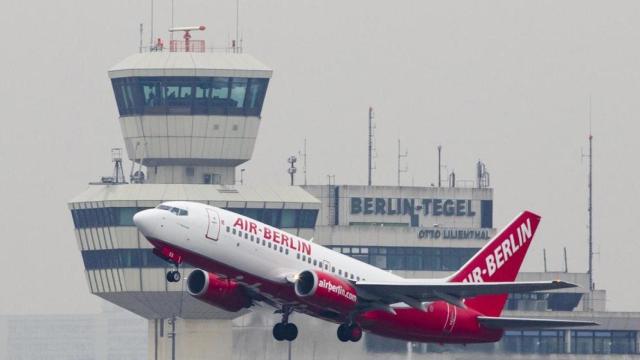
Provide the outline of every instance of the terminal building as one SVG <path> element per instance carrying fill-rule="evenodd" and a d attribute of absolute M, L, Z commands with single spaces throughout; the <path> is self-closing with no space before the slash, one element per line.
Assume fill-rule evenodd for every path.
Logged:
<path fill-rule="evenodd" d="M 301 334 L 293 344 L 274 341 L 271 334 L 272 324 L 280 319 L 268 305 L 232 314 L 193 299 L 185 291 L 184 282 L 168 283 L 164 275 L 172 266 L 153 255 L 150 245 L 134 227 L 131 217 L 138 211 L 171 200 L 197 201 L 232 210 L 319 243 L 340 252 L 409 278 L 445 277 L 462 265 L 497 232 L 493 219 L 493 191 L 485 181 L 468 187 L 414 187 L 335 185 L 280 186 L 246 185 L 236 179 L 237 166 L 251 159 L 272 70 L 254 58 L 239 52 L 207 52 L 203 43 L 195 47 L 192 39 L 190 47 L 179 43 L 130 56 L 109 70 L 128 158 L 136 165 L 128 179 L 124 178 L 121 155 L 114 153 L 115 175 L 92 184 L 69 202 L 78 247 L 84 263 L 87 283 L 92 293 L 146 319 L 147 359 L 202 358 L 264 359 L 285 358 L 290 350 L 294 358 L 317 359 L 401 358 L 460 357 L 459 353 L 473 353 L 487 357 L 538 357 L 542 356 L 571 357 L 584 353 L 599 359 L 614 353 L 633 358 L 640 356 L 640 313 L 612 313 L 605 310 L 605 291 L 591 291 L 586 273 L 521 273 L 519 280 L 541 280 L 560 279 L 580 284 L 580 288 L 549 292 L 510 295 L 505 313 L 509 316 L 556 317 L 594 320 L 602 325 L 588 329 L 508 332 L 500 343 L 467 346 L 409 343 L 366 334 L 361 342 L 343 344 L 335 339 L 336 325 L 294 313 Z M 192 269 L 186 266 L 181 269 L 183 280 Z"/>

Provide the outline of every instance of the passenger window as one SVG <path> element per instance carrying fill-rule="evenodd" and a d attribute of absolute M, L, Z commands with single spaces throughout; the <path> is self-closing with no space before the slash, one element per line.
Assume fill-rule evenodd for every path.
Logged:
<path fill-rule="evenodd" d="M 287 249 L 285 249 L 285 254 L 288 255 L 289 254 L 289 250 Z"/>
<path fill-rule="evenodd" d="M 232 234 L 235 235 L 236 235 L 236 229 L 234 229 L 236 228 L 232 229 Z"/>
<path fill-rule="evenodd" d="M 226 232 L 230 232 L 230 228 L 228 225 L 226 228 Z"/>
<path fill-rule="evenodd" d="M 245 233 L 244 235 L 245 239 L 248 239 L 249 237 L 248 233 Z"/>
<path fill-rule="evenodd" d="M 302 255 L 302 261 L 306 261 L 306 255 Z"/>
<path fill-rule="evenodd" d="M 268 248 L 271 248 L 271 242 L 268 243 Z"/>
<path fill-rule="evenodd" d="M 308 259 L 308 263 L 311 264 L 312 262 L 312 258 L 309 257 Z"/>
<path fill-rule="evenodd" d="M 296 258 L 299 259 L 300 259 L 300 254 L 298 253 L 296 253 Z"/>
<path fill-rule="evenodd" d="M 359 276 L 356 277 L 357 281 L 361 281 L 360 280 Z"/>
<path fill-rule="evenodd" d="M 265 246 L 265 241 L 264 238 L 262 241 L 262 245 Z"/>
<path fill-rule="evenodd" d="M 313 265 L 316 266 L 317 264 L 317 260 L 313 260 Z"/>
<path fill-rule="evenodd" d="M 279 251 L 282 253 L 284 250 L 282 246 L 280 246 Z"/>
<path fill-rule="evenodd" d="M 345 271 L 344 275 L 347 279 L 349 276 L 348 272 Z"/>
<path fill-rule="evenodd" d="M 340 268 L 338 271 L 339 276 L 340 275 L 342 275 L 342 271 Z"/>
<path fill-rule="evenodd" d="M 242 231 L 238 231 L 238 234 L 241 239 L 243 235 L 243 232 Z"/>
<path fill-rule="evenodd" d="M 332 267 L 331 272 L 334 273 L 335 273 L 335 267 Z"/>

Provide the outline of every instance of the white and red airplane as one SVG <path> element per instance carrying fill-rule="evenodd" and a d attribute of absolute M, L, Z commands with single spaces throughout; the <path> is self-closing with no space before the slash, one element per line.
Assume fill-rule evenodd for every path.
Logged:
<path fill-rule="evenodd" d="M 189 294 L 211 305 L 234 312 L 261 302 L 275 307 L 282 317 L 273 329 L 274 339 L 293 341 L 298 335 L 297 327 L 288 320 L 294 311 L 340 324 L 336 335 L 343 342 L 360 340 L 363 330 L 380 335 L 410 341 L 446 343 L 477 343 L 499 341 L 506 329 L 534 329 L 598 325 L 594 322 L 500 317 L 508 294 L 567 288 L 577 286 L 563 281 L 514 282 L 540 220 L 538 216 L 526 210 L 481 249 L 456 273 L 444 279 L 407 279 L 236 213 L 199 203 L 177 201 L 164 203 L 155 208 L 139 212 L 133 217 L 136 226 L 154 247 L 154 253 L 175 265 L 176 269 L 167 273 L 167 281 L 180 281 L 179 265 L 185 262 L 197 268 L 186 279 Z"/>

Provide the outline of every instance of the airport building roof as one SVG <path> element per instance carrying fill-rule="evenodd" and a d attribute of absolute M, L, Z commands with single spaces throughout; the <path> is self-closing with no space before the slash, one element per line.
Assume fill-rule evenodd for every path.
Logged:
<path fill-rule="evenodd" d="M 232 77 L 246 77 L 271 78 L 272 70 L 252 56 L 244 53 L 194 52 L 147 52 L 132 55 L 124 59 L 109 70 L 109 78 L 115 78 L 141 76 L 192 76 L 205 77 L 209 76 Z"/>
<path fill-rule="evenodd" d="M 283 203 L 285 208 L 292 206 L 298 208 L 303 205 L 307 208 L 319 208 L 321 202 L 298 186 L 271 186 L 265 185 L 255 186 L 243 185 L 237 186 L 198 184 L 94 184 L 72 199 L 69 203 L 100 202 L 135 202 L 140 206 L 145 206 L 140 202 L 154 202 L 148 206 L 154 206 L 159 202 L 174 200 L 208 202 L 212 205 L 221 206 L 228 206 L 228 202 L 235 206 L 243 206 L 235 203 Z"/>

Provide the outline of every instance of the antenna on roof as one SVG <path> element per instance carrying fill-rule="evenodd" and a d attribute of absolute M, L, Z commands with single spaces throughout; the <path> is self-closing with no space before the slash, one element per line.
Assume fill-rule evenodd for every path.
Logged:
<path fill-rule="evenodd" d="M 140 23 L 139 26 L 139 31 L 140 35 L 139 40 L 139 52 L 142 53 L 143 43 L 143 23 Z"/>
<path fill-rule="evenodd" d="M 397 166 L 397 182 L 399 187 L 401 184 L 401 173 L 405 173 L 408 172 L 408 163 L 407 165 L 406 163 L 404 167 L 401 166 L 402 159 L 408 157 L 408 151 L 406 148 L 404 154 L 401 151 L 401 141 L 402 140 L 398 139 L 398 145 Z"/>
<path fill-rule="evenodd" d="M 239 41 L 240 43 L 239 34 L 239 0 L 236 0 L 236 29 L 235 44 L 236 42 L 237 46 L 240 46 Z M 236 48 L 236 46 L 234 46 L 234 51 Z"/>
<path fill-rule="evenodd" d="M 171 28 L 175 27 L 174 26 L 174 0 L 171 0 Z M 170 40 L 173 40 L 173 32 L 170 32 Z"/>
<path fill-rule="evenodd" d="M 153 46 L 154 42 L 154 20 L 153 22 L 154 14 L 154 0 L 151 0 L 150 3 L 150 44 L 149 42 L 150 47 Z"/>
<path fill-rule="evenodd" d="M 192 45 L 191 36 L 190 31 L 203 31 L 207 28 L 203 25 L 198 26 L 173 27 L 168 30 L 171 33 L 180 31 L 184 31 L 183 40 L 184 52 L 189 52 L 193 51 L 202 52 L 204 51 L 204 40 L 194 40 L 193 48 Z M 178 50 L 178 41 L 174 40 L 170 40 L 170 51 L 174 52 Z"/>

